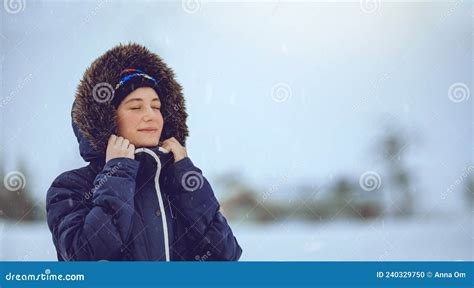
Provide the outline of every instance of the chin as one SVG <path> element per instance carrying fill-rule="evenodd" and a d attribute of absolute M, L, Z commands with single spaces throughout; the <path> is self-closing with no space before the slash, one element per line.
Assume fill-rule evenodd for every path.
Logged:
<path fill-rule="evenodd" d="M 158 145 L 159 143 L 159 141 L 157 140 L 151 140 L 147 141 L 141 140 L 142 141 L 137 141 L 137 144 L 134 145 L 137 147 L 154 147 Z"/>

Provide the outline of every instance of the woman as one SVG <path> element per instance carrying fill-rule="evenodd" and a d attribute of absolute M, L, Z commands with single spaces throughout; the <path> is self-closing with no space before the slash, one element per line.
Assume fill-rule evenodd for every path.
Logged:
<path fill-rule="evenodd" d="M 86 71 L 78 88 L 72 110 L 72 126 L 79 143 L 80 154 L 89 166 L 63 173 L 55 179 L 47 193 L 47 219 L 59 261 L 78 260 L 138 260 L 143 261 L 198 260 L 239 260 L 242 251 L 225 218 L 219 211 L 219 204 L 209 183 L 187 155 L 184 141 L 188 133 L 184 100 L 180 86 L 174 78 L 174 74 L 159 57 L 142 46 L 134 44 L 116 46 L 94 61 Z"/>

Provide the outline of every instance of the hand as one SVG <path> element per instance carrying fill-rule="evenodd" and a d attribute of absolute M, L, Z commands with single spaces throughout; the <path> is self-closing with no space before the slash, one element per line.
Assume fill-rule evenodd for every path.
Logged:
<path fill-rule="evenodd" d="M 115 135 L 111 135 L 109 139 L 107 148 L 106 153 L 106 162 L 112 159 L 122 157 L 130 158 L 131 159 L 135 159 L 135 146 L 132 144 L 130 144 L 129 140 L 126 139 L 122 137 L 118 137 Z"/>
<path fill-rule="evenodd" d="M 163 141 L 162 147 L 169 151 L 173 153 L 175 163 L 187 157 L 187 153 L 186 148 L 181 145 L 174 137 L 169 138 Z"/>

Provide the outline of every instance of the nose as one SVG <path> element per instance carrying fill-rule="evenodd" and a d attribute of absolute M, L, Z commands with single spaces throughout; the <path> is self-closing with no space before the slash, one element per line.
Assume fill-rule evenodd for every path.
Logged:
<path fill-rule="evenodd" d="M 144 111 L 143 120 L 146 122 L 153 120 L 157 117 L 154 112 L 152 107 L 148 107 L 150 108 L 147 108 L 145 112 Z"/>

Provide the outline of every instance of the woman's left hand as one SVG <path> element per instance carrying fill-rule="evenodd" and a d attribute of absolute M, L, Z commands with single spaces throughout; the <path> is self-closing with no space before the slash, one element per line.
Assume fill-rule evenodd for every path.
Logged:
<path fill-rule="evenodd" d="M 175 163 L 187 157 L 187 153 L 186 148 L 181 145 L 174 137 L 170 137 L 172 138 L 167 139 L 162 142 L 162 147 L 167 150 L 173 153 L 174 157 L 174 161 Z"/>

